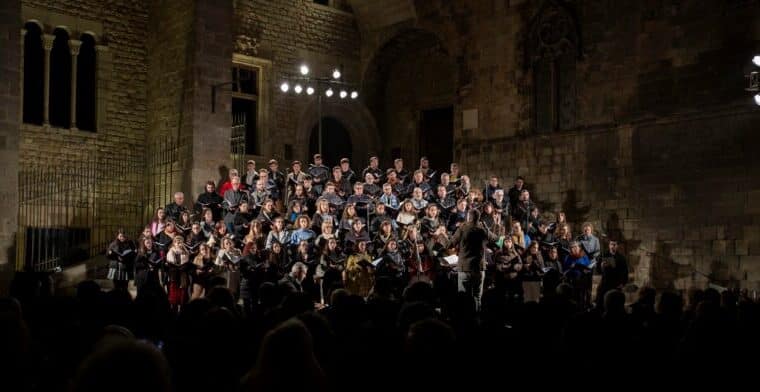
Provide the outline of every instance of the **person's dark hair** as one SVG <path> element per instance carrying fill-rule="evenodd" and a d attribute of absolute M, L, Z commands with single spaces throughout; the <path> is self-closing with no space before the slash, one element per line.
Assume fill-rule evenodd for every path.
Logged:
<path fill-rule="evenodd" d="M 604 311 L 606 315 L 615 314 L 613 315 L 624 314 L 625 312 L 625 295 L 621 291 L 617 290 L 610 290 L 605 294 L 604 299 Z"/>
<path fill-rule="evenodd" d="M 476 209 L 471 209 L 468 213 L 468 221 L 472 223 L 476 223 L 480 222 L 480 211 Z"/>
<path fill-rule="evenodd" d="M 147 344 L 128 339 L 119 339 L 103 346 L 88 357 L 81 365 L 74 379 L 71 392 L 98 392 L 107 390 L 117 392 L 147 391 L 164 392 L 170 392 L 169 367 L 164 357 L 158 350 Z"/>

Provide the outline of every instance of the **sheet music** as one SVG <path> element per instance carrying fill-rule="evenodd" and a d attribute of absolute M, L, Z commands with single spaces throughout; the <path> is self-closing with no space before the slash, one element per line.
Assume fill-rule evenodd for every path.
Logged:
<path fill-rule="evenodd" d="M 458 255 L 450 255 L 442 258 L 450 265 L 457 265 L 458 263 Z"/>

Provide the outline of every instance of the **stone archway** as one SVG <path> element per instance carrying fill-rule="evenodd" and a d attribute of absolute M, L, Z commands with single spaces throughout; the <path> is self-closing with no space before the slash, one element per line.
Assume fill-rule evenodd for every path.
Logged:
<path fill-rule="evenodd" d="M 353 149 L 351 137 L 343 124 L 337 119 L 330 117 L 322 117 L 322 146 L 321 153 L 324 164 L 330 167 L 337 166 L 342 158 L 348 158 L 353 161 Z M 310 157 L 319 152 L 319 124 L 315 124 L 311 131 L 309 141 L 309 152 L 308 156 Z M 356 157 L 360 160 L 365 157 Z"/>
<path fill-rule="evenodd" d="M 436 33 L 421 28 L 408 28 L 399 32 L 379 46 L 364 70 L 362 84 L 365 101 L 376 121 L 380 137 L 384 142 L 381 158 L 387 161 L 400 157 L 404 159 L 408 168 L 416 167 L 419 158 L 424 155 L 429 157 L 442 149 L 451 151 L 448 155 L 433 156 L 437 160 L 430 163 L 439 168 L 447 167 L 453 156 L 453 114 L 457 103 L 458 68 L 445 43 Z M 429 121 L 429 115 L 447 110 L 449 121 L 441 131 L 424 128 L 440 125 L 440 121 Z M 430 132 L 436 137 L 434 142 L 430 140 Z"/>
<path fill-rule="evenodd" d="M 377 155 L 381 148 L 379 136 L 374 119 L 367 109 L 359 100 L 353 101 L 344 101 L 332 102 L 328 99 L 323 99 L 322 118 L 330 118 L 335 120 L 343 126 L 350 137 L 352 153 L 352 168 L 360 170 L 364 168 L 370 155 Z M 311 132 L 318 123 L 318 109 L 316 99 L 305 108 L 300 116 L 297 127 L 294 154 L 306 162 L 312 162 L 309 154 Z"/>

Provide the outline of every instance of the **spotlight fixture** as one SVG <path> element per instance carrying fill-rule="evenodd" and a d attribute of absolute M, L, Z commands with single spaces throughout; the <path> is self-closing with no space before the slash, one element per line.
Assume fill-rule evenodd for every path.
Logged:
<path fill-rule="evenodd" d="M 300 94 L 302 91 L 303 90 L 301 85 L 299 84 L 298 84 L 294 86 L 294 91 L 296 94 Z"/>
<path fill-rule="evenodd" d="M 332 77 L 337 80 L 338 79 L 340 79 L 341 75 L 341 73 L 339 69 L 337 68 L 333 70 Z"/>
<path fill-rule="evenodd" d="M 341 90 L 339 94 L 340 98 L 342 99 L 347 98 L 345 97 L 349 94 L 344 90 Z"/>
<path fill-rule="evenodd" d="M 756 66 L 760 67 L 760 55 L 755 55 L 752 60 L 752 61 Z"/>
<path fill-rule="evenodd" d="M 325 95 L 328 97 L 331 97 L 333 94 L 333 90 L 330 88 L 325 91 Z"/>
<path fill-rule="evenodd" d="M 356 91 L 352 91 L 350 95 L 351 99 L 356 99 L 358 96 L 358 92 Z"/>
<path fill-rule="evenodd" d="M 757 105 L 760 106 L 760 94 L 756 94 L 754 97 L 754 100 Z"/>
<path fill-rule="evenodd" d="M 310 86 L 306 88 L 306 91 L 307 95 L 312 95 L 314 92 L 315 91 L 313 87 Z"/>
<path fill-rule="evenodd" d="M 305 76 L 308 75 L 309 71 L 309 67 L 305 64 L 302 64 L 300 67 L 300 73 Z"/>
<path fill-rule="evenodd" d="M 280 87 L 281 91 L 285 93 L 288 92 L 289 88 L 289 84 L 287 82 L 283 82 Z"/>

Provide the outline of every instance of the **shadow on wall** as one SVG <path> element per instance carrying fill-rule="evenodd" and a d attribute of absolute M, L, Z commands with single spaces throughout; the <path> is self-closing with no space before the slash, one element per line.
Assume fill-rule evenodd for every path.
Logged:
<path fill-rule="evenodd" d="M 578 231 L 580 230 L 580 225 L 587 221 L 588 214 L 591 209 L 590 204 L 579 208 L 579 203 L 577 197 L 577 192 L 573 189 L 566 190 L 565 200 L 562 205 L 562 210 L 565 214 L 567 221 L 572 223 L 576 226 L 571 229 Z"/>
<path fill-rule="evenodd" d="M 218 168 L 219 172 L 220 178 L 216 183 L 217 191 L 225 181 L 227 181 L 229 174 L 230 169 L 225 165 L 223 165 Z"/>

